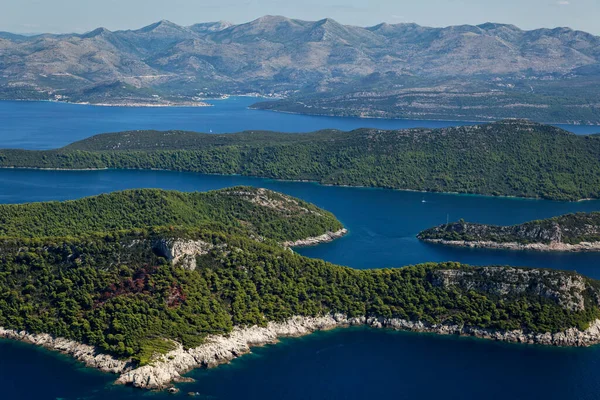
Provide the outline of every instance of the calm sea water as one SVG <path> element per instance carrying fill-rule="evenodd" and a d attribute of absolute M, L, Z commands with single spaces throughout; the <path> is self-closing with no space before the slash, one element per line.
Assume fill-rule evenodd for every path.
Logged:
<path fill-rule="evenodd" d="M 550 349 L 537 346 L 508 345 L 479 340 L 360 329 L 349 329 L 315 334 L 306 338 L 285 340 L 275 346 L 267 346 L 217 369 L 191 371 L 196 383 L 181 385 L 180 399 L 188 392 L 199 392 L 202 399 L 359 399 L 371 398 L 524 399 L 596 399 L 600 390 L 600 379 L 596 374 L 600 361 L 600 347 L 585 349 Z M 209 176 L 200 174 L 158 171 L 62 171 L 0 170 L 0 203 L 18 203 L 35 201 L 72 199 L 110 191 L 141 187 L 202 191 L 237 185 L 249 185 L 265 187 L 305 199 L 335 213 L 351 232 L 348 236 L 329 244 L 298 250 L 301 254 L 359 268 L 402 266 L 421 262 L 454 260 L 472 264 L 503 264 L 576 270 L 591 277 L 600 278 L 600 253 L 569 254 L 473 250 L 422 244 L 414 236 L 422 229 L 458 218 L 485 223 L 510 224 L 572 212 L 600 210 L 600 201 L 572 203 L 322 186 L 310 183 L 286 182 L 235 176 Z M 373 120 L 364 121 L 291 115 L 251 111 L 244 108 L 252 100 L 243 98 L 220 102 L 212 109 L 140 109 L 100 108 L 49 103 L 0 103 L 0 147 L 50 148 L 59 146 L 98 132 L 142 128 L 232 131 L 263 128 L 292 131 L 308 131 L 328 126 L 349 129 L 363 125 L 382 127 L 425 126 L 425 122 Z M 84 368 L 69 358 L 23 344 L 0 340 L 0 399 L 165 399 L 173 395 L 148 393 L 112 385 L 114 377 Z"/>
<path fill-rule="evenodd" d="M 465 122 L 378 119 L 343 118 L 296 115 L 254 110 L 246 108 L 260 99 L 245 97 L 234 97 L 223 101 L 210 101 L 215 106 L 198 108 L 188 107 L 150 108 L 128 107 L 102 107 L 46 102 L 16 102 L 0 101 L 0 148 L 15 148 L 44 149 L 60 147 L 95 134 L 125 130 L 146 129 L 167 130 L 171 129 L 188 130 L 202 132 L 227 133 L 248 130 L 269 130 L 291 132 L 306 132 L 329 128 L 348 130 L 364 127 L 387 129 L 395 129 L 419 127 L 427 127 L 431 128 L 469 124 Z M 564 125 L 563 127 L 576 133 L 591 133 L 600 132 L 600 126 L 574 126 Z"/>
<path fill-rule="evenodd" d="M 9 400 L 52 399 L 118 400 L 188 398 L 187 392 L 199 392 L 201 400 L 250 399 L 320 400 L 327 399 L 446 399 L 450 400 L 481 399 L 503 400 L 507 399 L 586 400 L 598 399 L 600 384 L 597 373 L 600 363 L 600 347 L 581 349 L 549 348 L 491 342 L 475 339 L 354 328 L 318 333 L 300 339 L 284 339 L 278 344 L 253 349 L 253 353 L 211 370 L 195 370 L 188 374 L 197 382 L 179 385 L 181 392 L 176 395 L 143 392 L 136 389 L 114 386 L 110 376 L 85 368 L 65 357 L 24 344 L 0 341 L 0 383 L 2 387 L 0 398 Z"/>
<path fill-rule="evenodd" d="M 204 191 L 239 185 L 249 185 L 266 188 L 296 196 L 333 212 L 351 232 L 345 237 L 327 244 L 296 250 L 301 254 L 361 269 L 368 268 L 397 267 L 429 261 L 458 261 L 475 265 L 511 265 L 575 270 L 600 280 L 600 253 L 554 253 L 472 249 L 426 244 L 416 239 L 416 234 L 422 230 L 435 225 L 462 218 L 468 221 L 496 224 L 513 224 L 572 212 L 600 210 L 600 201 L 570 202 L 558 202 L 489 197 L 326 186 L 311 183 L 277 181 L 251 177 L 207 175 L 186 172 L 105 170 L 99 171 L 52 171 L 0 169 L 0 203 L 7 203 L 70 199 L 130 188 L 158 188 L 188 191 Z"/>

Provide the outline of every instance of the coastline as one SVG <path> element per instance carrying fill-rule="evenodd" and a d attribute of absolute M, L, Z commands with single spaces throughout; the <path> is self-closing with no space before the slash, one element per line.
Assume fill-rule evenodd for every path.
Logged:
<path fill-rule="evenodd" d="M 368 120 L 372 119 L 377 120 L 401 120 L 424 121 L 447 122 L 456 122 L 465 123 L 465 125 L 482 123 L 488 123 L 502 120 L 508 118 L 490 117 L 486 120 L 460 119 L 438 119 L 433 117 L 429 118 L 407 117 L 374 116 L 364 115 L 341 115 L 322 113 L 306 113 L 274 109 L 266 109 L 254 107 L 254 105 L 250 105 L 247 109 L 258 111 L 268 111 L 285 114 L 322 117 L 345 118 L 351 118 L 364 120 Z M 590 124 L 588 123 L 575 123 L 574 121 L 560 122 L 549 122 L 543 121 L 539 123 L 550 125 L 564 125 L 600 127 L 600 122 Z"/>
<path fill-rule="evenodd" d="M 165 103 L 141 102 L 135 102 L 127 103 L 129 102 L 115 103 L 94 103 L 82 101 L 78 102 L 73 102 L 64 100 L 42 99 L 0 99 L 0 101 L 27 102 L 41 102 L 65 104 L 78 105 L 83 105 L 105 107 L 211 107 L 214 105 L 201 101 L 193 101 L 177 103 L 169 102 Z M 214 99 L 205 99 L 209 101 Z"/>
<path fill-rule="evenodd" d="M 57 103 L 63 103 L 77 105 L 83 105 L 103 107 L 145 107 L 150 108 L 173 107 L 214 107 L 210 104 L 205 102 L 193 102 L 171 103 L 157 103 L 143 102 L 121 103 L 100 103 L 78 102 L 59 102 Z"/>
<path fill-rule="evenodd" d="M 458 247 L 481 248 L 489 249 L 512 250 L 527 250 L 545 252 L 593 252 L 600 251 L 600 242 L 582 242 L 574 245 L 570 244 L 554 242 L 549 244 L 539 243 L 531 243 L 525 244 L 514 242 L 473 241 L 436 239 L 420 239 L 423 241 L 429 243 Z"/>
<path fill-rule="evenodd" d="M 17 331 L 0 327 L 0 338 L 16 340 L 59 352 L 71 356 L 77 360 L 84 363 L 87 367 L 95 368 L 103 372 L 116 374 L 124 372 L 132 367 L 131 363 L 127 361 L 119 360 L 110 355 L 104 354 L 94 347 L 71 340 L 53 336 L 49 334 L 33 334 L 22 331 Z"/>
<path fill-rule="evenodd" d="M 456 122 L 465 123 L 465 125 L 469 125 L 469 123 L 477 124 L 482 123 L 489 123 L 502 119 L 492 118 L 485 120 L 461 120 L 426 118 L 389 117 L 383 117 L 363 115 L 362 116 L 354 115 L 346 115 L 342 116 L 333 114 L 319 113 L 305 113 L 274 109 L 267 109 L 257 108 L 250 105 L 248 109 L 256 111 L 267 111 L 284 114 L 298 115 L 322 117 L 341 118 L 348 118 L 364 120 L 395 120 L 424 121 L 447 122 Z"/>
<path fill-rule="evenodd" d="M 174 382 L 187 382 L 192 380 L 181 376 L 195 368 L 212 368 L 225 363 L 250 352 L 252 347 L 276 343 L 279 338 L 304 336 L 317 331 L 328 330 L 353 326 L 365 326 L 378 329 L 384 328 L 412 332 L 464 336 L 514 343 L 571 347 L 586 347 L 600 343 L 600 320 L 594 320 L 584 332 L 574 327 L 562 332 L 550 333 L 526 333 L 521 330 L 505 331 L 466 326 L 423 323 L 391 318 L 359 317 L 349 317 L 343 314 L 329 314 L 321 317 L 310 317 L 296 316 L 282 322 L 269 322 L 264 326 L 236 327 L 227 335 L 211 335 L 207 337 L 205 343 L 195 348 L 185 350 L 179 343 L 176 349 L 158 357 L 149 364 L 135 369 L 126 361 L 117 360 L 111 356 L 100 353 L 91 346 L 60 338 L 54 338 L 46 334 L 30 334 L 0 328 L 0 337 L 22 341 L 54 350 L 70 355 L 83 362 L 89 367 L 120 375 L 115 383 L 151 390 L 171 389 Z"/>
<path fill-rule="evenodd" d="M 159 108 L 164 107 L 213 107 L 213 105 L 204 101 L 222 101 L 234 97 L 260 98 L 273 101 L 286 99 L 286 96 L 268 96 L 253 93 L 249 94 L 225 94 L 220 97 L 210 98 L 203 98 L 198 102 L 166 103 L 160 104 L 148 102 L 126 103 L 92 103 L 83 101 L 75 102 L 47 99 L 0 99 L 0 101 L 31 102 L 45 102 L 106 107 L 155 107 Z M 273 109 L 264 109 L 255 107 L 251 105 L 246 108 L 255 111 L 268 111 L 283 114 L 323 117 L 366 120 L 425 121 L 463 123 L 466 125 L 484 123 L 488 123 L 501 120 L 507 118 L 493 117 L 481 120 L 473 119 L 442 119 L 431 116 L 430 118 L 424 118 L 416 116 L 412 117 L 371 116 L 367 115 L 341 115 L 322 113 L 306 113 Z M 600 122 L 593 123 L 578 121 L 566 121 L 562 122 L 550 121 L 541 121 L 542 124 L 555 125 L 569 125 L 578 126 L 600 127 Z"/>
<path fill-rule="evenodd" d="M 311 237 L 294 241 L 287 241 L 282 243 L 282 247 L 283 246 L 287 248 L 296 247 L 305 247 L 314 246 L 319 244 L 331 242 L 346 235 L 349 231 L 345 228 L 340 229 L 340 230 L 333 232 L 330 231 L 323 234 L 315 237 Z"/>
<path fill-rule="evenodd" d="M 55 168 L 33 167 L 25 167 L 5 166 L 0 166 L 0 169 L 26 170 L 31 170 L 54 171 L 97 171 L 110 170 L 110 168 L 78 168 L 80 169 L 74 168 L 70 169 L 62 168 Z"/>
<path fill-rule="evenodd" d="M 93 106 L 106 107 L 187 107 L 213 107 L 214 105 L 206 102 L 211 101 L 221 101 L 237 97 L 244 97 L 268 100 L 281 100 L 286 97 L 276 95 L 268 96 L 262 95 L 258 93 L 247 93 L 245 94 L 223 94 L 218 97 L 196 97 L 196 100 L 192 101 L 184 101 L 180 102 L 166 101 L 163 103 L 159 103 L 148 101 L 126 102 L 104 103 L 95 103 L 87 101 L 74 101 L 51 99 L 32 99 L 20 98 L 16 99 L 4 98 L 0 98 L 0 101 L 4 101 L 8 102 L 12 101 L 17 102 L 43 102 Z"/>

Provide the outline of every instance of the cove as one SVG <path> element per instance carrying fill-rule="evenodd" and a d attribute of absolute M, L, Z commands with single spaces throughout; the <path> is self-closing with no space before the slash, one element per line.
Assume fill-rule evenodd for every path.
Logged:
<path fill-rule="evenodd" d="M 455 261 L 473 265 L 507 265 L 574 270 L 590 277 L 600 278 L 600 253 L 577 253 L 533 252 L 459 248 L 423 243 L 416 239 L 416 234 L 426 228 L 460 218 L 474 222 L 494 224 L 514 224 L 574 212 L 600 211 L 600 201 L 566 202 L 466 195 L 415 192 L 375 189 L 325 186 L 313 183 L 277 181 L 252 177 L 207 175 L 185 172 L 118 170 L 84 171 L 60 171 L 0 169 L 0 203 L 9 203 L 72 199 L 119 190 L 135 188 L 157 188 L 187 191 L 204 191 L 240 185 L 263 187 L 291 195 L 313 203 L 334 213 L 350 231 L 347 236 L 330 243 L 296 250 L 301 254 L 360 269 L 369 268 L 398 267 L 424 262 Z"/>
<path fill-rule="evenodd" d="M 227 133 L 248 130 L 269 130 L 289 132 L 307 132 L 323 129 L 331 129 L 350 130 L 365 127 L 384 129 L 398 129 L 420 127 L 435 128 L 473 124 L 468 122 L 390 119 L 370 119 L 300 115 L 248 109 L 247 107 L 262 99 L 249 97 L 232 97 L 225 100 L 209 101 L 214 107 L 108 107 L 49 102 L 0 101 L 0 148 L 48 149 L 61 147 L 96 134 L 117 131 L 144 129 L 169 130 L 186 130 L 202 132 Z M 580 125 L 557 125 L 563 128 L 579 134 L 600 132 L 600 127 Z"/>

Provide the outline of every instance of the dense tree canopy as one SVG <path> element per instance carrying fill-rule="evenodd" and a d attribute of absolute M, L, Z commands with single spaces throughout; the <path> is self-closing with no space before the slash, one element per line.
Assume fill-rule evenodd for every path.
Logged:
<path fill-rule="evenodd" d="M 123 357 L 134 356 L 142 363 L 164 343 L 157 339 L 170 338 L 190 347 L 199 345 L 207 334 L 227 333 L 236 325 L 261 325 L 270 320 L 280 321 L 295 315 L 320 315 L 331 312 L 345 313 L 351 316 L 395 317 L 432 323 L 454 323 L 498 329 L 523 329 L 536 332 L 558 331 L 574 326 L 584 327 L 599 315 L 594 298 L 588 298 L 586 310 L 571 311 L 560 306 L 555 299 L 543 297 L 533 291 L 519 296 L 501 296 L 457 286 L 439 286 L 434 278 L 435 271 L 453 269 L 478 270 L 454 263 L 418 265 L 399 269 L 355 270 L 300 256 L 284 249 L 259 243 L 242 237 L 207 231 L 146 231 L 122 232 L 50 240 L 30 239 L 6 240 L 2 242 L 2 257 L 0 267 L 0 326 L 32 332 L 44 332 L 93 344 L 105 351 Z M 153 237 L 194 236 L 216 245 L 209 254 L 198 257 L 196 270 L 188 270 L 172 265 L 154 253 L 150 245 Z"/>
<path fill-rule="evenodd" d="M 341 223 L 330 213 L 304 201 L 264 189 L 248 187 L 235 187 L 206 193 L 187 193 L 150 189 L 130 190 L 90 197 L 73 201 L 34 203 L 15 205 L 0 205 L 0 236 L 27 237 L 54 236 L 73 236 L 85 233 L 160 226 L 175 226 L 194 227 L 210 225 L 233 228 L 243 228 L 257 235 L 278 241 L 292 241 L 320 235 L 329 231 L 336 231 L 342 228 Z"/>
<path fill-rule="evenodd" d="M 598 316 L 598 283 L 569 272 L 541 271 L 527 290 L 505 291 L 514 268 L 469 267 L 454 263 L 426 264 L 397 269 L 356 270 L 301 256 L 277 244 L 279 240 L 313 232 L 313 222 L 320 229 L 333 229 L 339 224 L 331 215 L 311 205 L 276 193 L 247 188 L 234 188 L 203 194 L 186 194 L 153 190 L 129 191 L 60 203 L 55 202 L 0 207 L 4 238 L 0 239 L 0 326 L 37 333 L 43 332 L 88 343 L 119 357 L 133 357 L 137 363 L 147 363 L 154 352 L 167 352 L 172 346 L 164 338 L 178 341 L 188 348 L 200 344 L 206 335 L 226 333 L 234 327 L 284 320 L 295 315 L 315 316 L 330 313 L 344 313 L 350 316 L 394 317 L 429 323 L 463 324 L 494 329 L 522 329 L 533 332 L 555 332 L 571 327 L 584 328 Z M 196 269 L 187 269 L 165 258 L 155 247 L 156 241 L 191 241 L 210 244 L 209 253 L 196 255 Z M 561 282 L 570 277 L 583 280 L 584 288 L 580 293 L 565 289 Z M 446 284 L 443 273 L 454 270 L 465 272 L 467 281 Z M 585 307 L 576 309 L 565 307 L 562 297 L 582 296 Z M 496 283 L 504 289 L 493 290 Z"/>
<path fill-rule="evenodd" d="M 600 197 L 600 140 L 594 136 L 578 136 L 554 127 L 519 121 L 506 121 L 481 126 L 391 131 L 360 129 L 352 132 L 326 131 L 304 134 L 293 134 L 266 132 L 247 132 L 236 134 L 200 134 L 188 132 L 137 131 L 99 135 L 57 150 L 44 151 L 0 150 L 0 166 L 12 167 L 59 168 L 105 168 L 160 169 L 225 174 L 237 174 L 289 180 L 311 180 L 327 184 L 528 197 L 537 197 L 561 200 L 574 200 Z"/>

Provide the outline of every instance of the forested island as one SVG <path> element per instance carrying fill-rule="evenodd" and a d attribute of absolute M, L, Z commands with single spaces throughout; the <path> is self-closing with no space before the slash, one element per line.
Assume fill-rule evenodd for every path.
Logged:
<path fill-rule="evenodd" d="M 217 174 L 237 174 L 287 180 L 307 180 L 327 184 L 443 192 L 451 192 L 541 198 L 559 200 L 576 200 L 600 197 L 600 138 L 594 135 L 579 136 L 555 127 L 519 120 L 507 120 L 491 124 L 437 129 L 413 129 L 392 131 L 361 129 L 349 132 L 330 130 L 299 134 L 253 131 L 230 134 L 206 134 L 176 131 L 133 131 L 98 135 L 56 150 L 34 151 L 8 149 L 0 151 L 0 167 L 66 169 L 159 169 Z"/>
<path fill-rule="evenodd" d="M 428 242 L 467 247 L 500 248 L 520 250 L 561 251 L 600 251 L 600 212 L 571 214 L 509 226 L 501 226 L 480 224 L 465 222 L 464 220 L 431 228 L 419 233 L 418 238 Z"/>
<path fill-rule="evenodd" d="M 217 365 L 247 352 L 250 346 L 270 343 L 282 336 L 299 336 L 321 329 L 358 325 L 471 336 L 516 342 L 585 347 L 600 341 L 600 283 L 572 272 L 504 267 L 472 267 L 455 263 L 425 264 L 396 269 L 356 270 L 297 255 L 283 243 L 342 231 L 342 225 L 331 213 L 294 198 L 263 189 L 237 187 L 205 193 L 189 193 L 144 189 L 112 193 L 72 201 L 0 206 L 0 337 L 23 340 L 67 353 L 93 367 L 119 374 L 118 382 L 151 389 L 165 388 L 191 368 Z"/>

